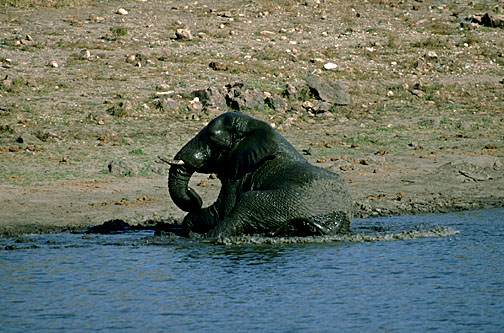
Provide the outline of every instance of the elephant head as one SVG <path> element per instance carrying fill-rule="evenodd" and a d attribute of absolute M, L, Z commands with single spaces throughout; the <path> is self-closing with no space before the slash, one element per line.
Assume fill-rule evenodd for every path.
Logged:
<path fill-rule="evenodd" d="M 285 150 L 288 145 L 293 151 L 294 149 L 290 144 L 273 130 L 269 124 L 240 113 L 229 112 L 216 117 L 179 151 L 171 162 L 168 184 L 170 195 L 176 205 L 181 209 L 188 212 L 196 211 L 202 207 L 202 201 L 199 195 L 192 189 L 187 186 L 193 172 L 206 173 L 217 173 L 221 179 L 239 179 L 259 165 L 264 159 L 273 158 L 277 151 Z"/>

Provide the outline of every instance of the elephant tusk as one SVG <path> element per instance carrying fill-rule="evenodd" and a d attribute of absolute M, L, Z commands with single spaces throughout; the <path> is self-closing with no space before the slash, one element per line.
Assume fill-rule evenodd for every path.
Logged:
<path fill-rule="evenodd" d="M 167 159 L 160 156 L 157 157 L 163 162 L 173 166 L 181 166 L 185 164 L 186 163 L 182 160 L 179 160 Z"/>

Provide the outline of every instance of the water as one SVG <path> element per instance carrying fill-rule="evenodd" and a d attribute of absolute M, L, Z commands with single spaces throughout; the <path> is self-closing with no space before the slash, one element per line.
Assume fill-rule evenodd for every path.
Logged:
<path fill-rule="evenodd" d="M 157 245 L 145 245 L 153 240 L 148 232 L 114 235 L 28 235 L 25 240 L 0 239 L 1 248 L 15 246 L 17 250 L 0 250 L 0 331 L 14 332 L 63 330 L 67 332 L 99 331 L 240 332 L 260 331 L 291 332 L 359 332 L 366 331 L 401 332 L 405 331 L 474 332 L 504 332 L 504 209 L 451 214 L 354 220 L 353 230 L 359 233 L 368 233 L 372 230 L 388 233 L 415 227 L 430 228 L 436 225 L 451 227 L 461 232 L 452 236 L 392 241 L 259 245 L 212 245 L 177 239 Z"/>

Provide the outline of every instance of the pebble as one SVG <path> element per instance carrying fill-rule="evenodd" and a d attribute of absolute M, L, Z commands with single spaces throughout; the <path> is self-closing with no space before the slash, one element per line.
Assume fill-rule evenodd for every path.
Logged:
<path fill-rule="evenodd" d="M 202 110 L 203 106 L 198 97 L 195 97 L 194 99 L 189 102 L 189 106 L 190 110 L 195 111 L 197 111 Z"/>
<path fill-rule="evenodd" d="M 337 67 L 337 65 L 333 63 L 330 62 L 325 64 L 324 63 L 323 68 L 326 70 L 335 70 Z"/>
<path fill-rule="evenodd" d="M 122 15 L 127 15 L 129 14 L 128 11 L 123 8 L 119 8 L 117 11 L 117 14 Z"/>
<path fill-rule="evenodd" d="M 411 90 L 411 92 L 412 94 L 421 98 L 424 97 L 425 93 L 423 91 L 416 89 L 415 89 Z"/>
<path fill-rule="evenodd" d="M 177 29 L 176 32 L 176 39 L 179 40 L 192 40 L 193 38 L 193 36 L 190 30 L 186 28 L 182 28 L 184 29 Z"/>
<path fill-rule="evenodd" d="M 426 58 L 433 60 L 438 58 L 438 56 L 436 52 L 432 51 L 427 51 L 425 55 Z"/>
<path fill-rule="evenodd" d="M 59 66 L 59 64 L 55 61 L 53 60 L 49 62 L 48 65 L 49 66 L 54 68 L 58 68 Z"/>
<path fill-rule="evenodd" d="M 86 60 L 90 58 L 91 56 L 90 51 L 86 49 L 84 49 L 80 51 L 80 58 Z"/>

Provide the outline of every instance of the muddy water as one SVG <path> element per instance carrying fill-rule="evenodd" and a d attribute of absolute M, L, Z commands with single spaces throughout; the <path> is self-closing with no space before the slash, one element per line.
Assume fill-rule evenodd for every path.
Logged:
<path fill-rule="evenodd" d="M 354 233 L 368 236 L 314 243 L 296 244 L 252 244 L 255 240 L 232 245 L 207 244 L 166 237 L 153 237 L 151 232 L 110 235 L 57 234 L 53 235 L 31 235 L 15 239 L 0 239 L 0 326 L 4 332 L 53 331 L 77 332 L 99 330 L 113 331 L 228 332 L 270 331 L 289 332 L 381 331 L 500 332 L 504 331 L 504 209 L 451 214 L 355 220 L 353 227 Z"/>

